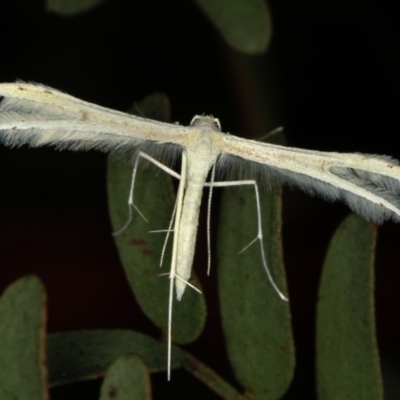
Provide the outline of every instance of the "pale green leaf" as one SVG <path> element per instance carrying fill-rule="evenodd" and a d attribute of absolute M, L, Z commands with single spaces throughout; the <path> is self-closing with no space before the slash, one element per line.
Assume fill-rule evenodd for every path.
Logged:
<path fill-rule="evenodd" d="M 317 387 L 320 400 L 340 400 L 353 399 L 374 400 L 383 399 L 383 391 L 375 329 L 374 286 L 374 256 L 376 241 L 376 227 L 356 215 L 351 215 L 339 227 L 335 233 L 330 244 L 324 265 L 319 291 L 319 300 L 317 314 Z"/>
<path fill-rule="evenodd" d="M 204 12 L 219 31 L 224 39 L 236 50 L 249 54 L 263 53 L 267 49 L 271 39 L 272 27 L 271 15 L 265 0 L 232 0 L 228 1 L 220 0 L 194 0 Z"/>

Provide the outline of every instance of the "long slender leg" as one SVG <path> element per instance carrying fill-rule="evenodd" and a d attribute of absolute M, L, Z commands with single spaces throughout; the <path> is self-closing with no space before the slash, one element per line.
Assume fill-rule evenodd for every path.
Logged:
<path fill-rule="evenodd" d="M 125 231 L 130 224 L 132 220 L 132 207 L 134 207 L 141 217 L 147 222 L 149 222 L 147 220 L 141 212 L 136 206 L 133 202 L 133 196 L 134 186 L 137 170 L 139 159 L 139 158 L 141 154 L 140 152 L 135 162 L 132 174 L 130 189 L 128 197 L 128 212 L 129 212 L 127 221 L 125 222 L 123 226 L 116 231 L 112 233 L 112 236 L 117 236 L 124 231 Z"/>
<path fill-rule="evenodd" d="M 170 175 L 180 180 L 181 176 L 177 173 L 171 169 L 170 169 L 150 156 L 146 154 L 141 152 L 140 155 L 144 158 L 151 162 Z M 173 213 L 170 222 L 164 242 L 161 254 L 160 261 L 160 268 L 162 265 L 168 241 L 170 234 L 173 230 L 171 229 L 176 211 L 177 206 L 177 202 L 176 200 L 174 207 Z M 150 231 L 154 233 L 157 232 L 163 232 L 161 231 Z"/>
<path fill-rule="evenodd" d="M 160 267 L 161 267 L 163 262 L 169 237 L 171 233 L 172 232 L 173 232 L 172 226 L 173 224 L 176 211 L 177 207 L 177 201 L 175 201 L 175 203 L 171 219 L 167 230 L 164 230 L 150 231 L 151 233 L 162 232 L 166 232 L 166 235 L 163 246 L 160 259 Z"/>
<path fill-rule="evenodd" d="M 210 235 L 211 215 L 211 203 L 212 199 L 213 187 L 215 176 L 215 163 L 212 168 L 211 174 L 211 178 L 210 183 L 206 185 L 209 186 L 209 193 L 207 205 L 207 251 L 208 255 L 207 270 L 207 275 L 210 275 L 211 263 L 211 239 Z"/>
<path fill-rule="evenodd" d="M 275 282 L 268 267 L 266 259 L 263 241 L 263 237 L 261 219 L 261 210 L 260 203 L 258 186 L 256 180 L 244 180 L 242 181 L 213 182 L 206 184 L 206 186 L 217 187 L 242 186 L 240 185 L 253 185 L 255 190 L 257 211 L 258 231 L 256 238 L 253 240 L 243 249 L 239 252 L 242 252 L 252 245 L 255 241 L 259 240 L 262 260 L 263 266 L 267 274 L 269 280 L 274 289 L 279 296 L 283 300 L 288 301 L 288 298 L 280 291 Z"/>
<path fill-rule="evenodd" d="M 139 156 L 151 162 L 158 167 L 169 174 L 170 175 L 178 179 L 179 180 L 180 179 L 180 175 L 173 170 L 169 168 L 152 157 L 143 152 L 139 152 Z"/>
<path fill-rule="evenodd" d="M 267 133 L 266 134 L 261 136 L 262 137 L 257 138 L 257 141 L 263 142 L 267 139 L 273 136 L 278 133 L 283 131 L 285 129 L 281 126 L 280 126 Z"/>
<path fill-rule="evenodd" d="M 173 299 L 175 278 L 183 280 L 176 274 L 177 262 L 177 256 L 179 237 L 179 233 L 178 228 L 180 224 L 183 197 L 185 188 L 184 183 L 186 178 L 187 160 L 185 153 L 182 153 L 182 180 L 180 175 L 146 154 L 142 152 L 140 152 L 134 166 L 128 202 L 129 210 L 129 216 L 128 220 L 114 235 L 118 234 L 125 230 L 132 220 L 132 214 L 131 207 L 133 207 L 143 216 L 133 202 L 133 191 L 139 159 L 141 157 L 151 162 L 172 176 L 180 180 L 181 182 L 179 186 L 176 202 L 164 245 L 162 254 L 161 263 L 165 250 L 166 243 L 171 230 L 172 225 L 175 216 L 173 251 L 171 263 L 171 269 L 169 274 L 170 280 L 169 296 L 168 315 L 168 359 L 167 363 L 168 367 L 168 380 L 170 380 L 171 372 L 172 331 L 172 315 Z M 188 282 L 184 280 L 186 284 L 195 290 L 201 293 L 198 289 Z"/>
<path fill-rule="evenodd" d="M 147 222 L 147 220 L 135 204 L 134 205 L 133 198 L 134 187 L 138 165 L 140 158 L 143 158 L 151 162 L 155 165 L 175 178 L 180 179 L 180 175 L 145 153 L 139 152 L 135 162 L 132 174 L 131 184 L 128 199 L 128 208 L 129 212 L 127 220 L 121 228 L 111 234 L 114 236 L 117 236 L 125 230 L 130 224 L 132 220 L 132 207 L 136 209 L 140 216 Z M 168 234 L 166 239 L 168 239 Z"/>
<path fill-rule="evenodd" d="M 182 154 L 181 178 L 178 190 L 177 199 L 177 208 L 175 217 L 174 230 L 174 236 L 172 258 L 171 263 L 170 276 L 169 274 L 170 282 L 169 293 L 168 316 L 168 347 L 167 368 L 168 370 L 167 375 L 167 379 L 170 380 L 171 372 L 171 361 L 172 339 L 172 312 L 174 288 L 175 279 L 176 275 L 177 263 L 177 256 L 179 237 L 179 228 L 181 217 L 183 197 L 184 195 L 185 185 L 187 169 L 187 157 L 184 151 Z"/>

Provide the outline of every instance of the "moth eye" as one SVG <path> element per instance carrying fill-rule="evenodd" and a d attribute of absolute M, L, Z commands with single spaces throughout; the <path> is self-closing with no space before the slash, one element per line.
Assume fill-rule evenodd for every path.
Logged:
<path fill-rule="evenodd" d="M 196 125 L 198 121 L 202 119 L 203 117 L 204 119 L 204 117 L 197 115 L 195 115 L 192 119 L 190 123 L 190 126 Z"/>
<path fill-rule="evenodd" d="M 215 124 L 218 128 L 221 132 L 221 124 L 219 119 L 217 118 L 213 118 L 213 120 Z"/>

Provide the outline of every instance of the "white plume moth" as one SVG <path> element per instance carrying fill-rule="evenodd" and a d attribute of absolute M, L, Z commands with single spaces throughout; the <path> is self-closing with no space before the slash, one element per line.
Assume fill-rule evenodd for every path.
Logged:
<path fill-rule="evenodd" d="M 132 184 L 128 201 L 130 214 L 133 204 L 132 196 L 138 161 L 145 158 L 180 180 L 176 205 L 172 222 L 174 235 L 172 260 L 169 274 L 170 284 L 168 326 L 168 380 L 170 376 L 172 303 L 174 286 L 179 301 L 187 285 L 192 286 L 189 282 L 194 254 L 200 204 L 204 185 L 210 187 L 209 203 L 213 187 L 243 185 L 252 185 L 255 190 L 258 214 L 258 235 L 250 244 L 258 240 L 260 244 L 262 262 L 272 286 L 283 300 L 288 300 L 277 287 L 267 266 L 262 240 L 260 203 L 258 197 L 258 187 L 255 180 L 246 180 L 219 182 L 215 181 L 215 170 L 233 169 L 244 163 L 273 179 L 289 183 L 313 194 L 318 194 L 327 199 L 345 201 L 351 209 L 365 218 L 380 223 L 387 219 L 400 220 L 400 168 L 399 163 L 387 156 L 333 153 L 305 150 L 257 142 L 222 133 L 218 119 L 206 116 L 195 116 L 189 126 L 159 122 L 113 110 L 89 103 L 42 85 L 21 83 L 0 84 L 0 141 L 9 147 L 27 144 L 33 147 L 53 145 L 60 149 L 79 150 L 97 149 L 108 152 L 135 148 L 137 157 L 134 163 Z M 179 175 L 162 163 L 166 155 L 181 153 L 181 170 Z M 205 182 L 210 173 L 211 179 Z"/>

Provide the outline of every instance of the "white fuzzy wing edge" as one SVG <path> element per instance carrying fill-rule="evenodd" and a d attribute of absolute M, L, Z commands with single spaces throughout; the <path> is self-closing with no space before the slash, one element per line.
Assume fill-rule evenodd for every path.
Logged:
<path fill-rule="evenodd" d="M 155 121 L 135 116 L 103 107 L 83 101 L 61 92 L 43 85 L 18 82 L 0 84 L 0 141 L 9 146 L 20 146 L 26 144 L 32 147 L 52 145 L 60 149 L 81 150 L 95 149 L 110 152 L 139 146 L 144 151 L 158 147 L 162 153 L 161 144 L 184 145 L 188 128 L 183 126 Z"/>
<path fill-rule="evenodd" d="M 355 153 L 335 153 L 306 150 L 268 144 L 255 141 L 242 139 L 228 134 L 224 137 L 223 154 L 220 163 L 224 168 L 233 169 L 238 157 L 251 163 L 250 168 L 263 175 L 268 175 L 269 180 L 274 180 L 296 186 L 311 194 L 317 194 L 328 200 L 342 200 L 355 212 L 367 219 L 380 223 L 389 218 L 400 222 L 400 167 L 398 162 L 387 156 L 368 155 Z"/>

